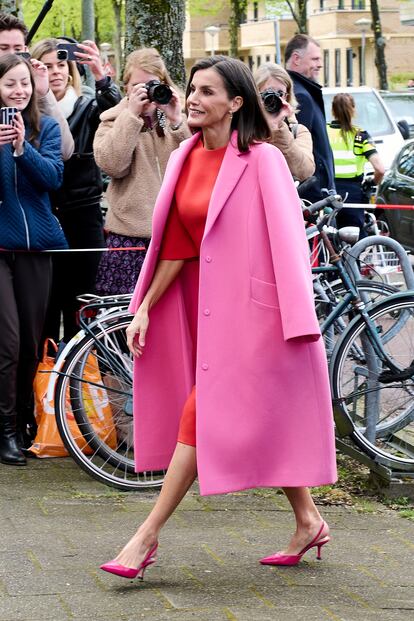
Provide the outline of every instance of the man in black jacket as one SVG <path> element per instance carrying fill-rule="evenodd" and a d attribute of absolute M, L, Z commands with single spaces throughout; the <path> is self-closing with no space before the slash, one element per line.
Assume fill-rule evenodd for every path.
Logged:
<path fill-rule="evenodd" d="M 307 35 L 297 34 L 287 42 L 285 53 L 285 64 L 294 86 L 294 93 L 299 105 L 299 110 L 296 114 L 298 122 L 306 126 L 312 135 L 313 145 L 313 153 L 316 167 L 315 172 L 316 182 L 307 192 L 304 198 L 314 202 L 335 191 L 334 172 L 334 162 L 326 127 L 326 120 L 321 86 L 317 81 L 322 64 L 321 50 L 319 43 Z"/>

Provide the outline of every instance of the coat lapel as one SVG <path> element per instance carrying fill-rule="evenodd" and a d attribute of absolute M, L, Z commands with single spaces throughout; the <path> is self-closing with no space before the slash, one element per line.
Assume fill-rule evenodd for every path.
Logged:
<path fill-rule="evenodd" d="M 244 154 L 239 151 L 237 147 L 237 133 L 235 130 L 232 135 L 227 148 L 214 186 L 209 205 L 205 229 L 204 234 L 204 238 L 208 234 L 239 180 L 248 163 L 245 157 L 240 157 Z"/>

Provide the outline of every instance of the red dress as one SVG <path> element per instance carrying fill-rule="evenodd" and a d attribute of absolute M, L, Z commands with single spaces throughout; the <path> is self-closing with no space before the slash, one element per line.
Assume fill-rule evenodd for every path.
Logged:
<path fill-rule="evenodd" d="M 176 186 L 174 198 L 164 232 L 159 260 L 198 260 L 203 236 L 209 203 L 216 179 L 227 147 L 207 151 L 200 140 L 190 153 L 184 164 Z M 196 446 L 196 433 L 195 386 L 194 386 L 184 406 L 180 422 L 178 437 L 178 442 L 192 446 Z M 196 324 L 190 327 L 194 342 L 196 339 Z"/>

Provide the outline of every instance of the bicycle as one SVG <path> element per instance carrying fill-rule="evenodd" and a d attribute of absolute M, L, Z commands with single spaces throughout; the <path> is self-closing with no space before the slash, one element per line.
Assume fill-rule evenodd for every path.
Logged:
<path fill-rule="evenodd" d="M 86 296 L 82 300 L 87 302 L 80 312 L 81 330 L 62 351 L 52 372 L 52 380 L 49 386 L 49 395 L 55 395 L 55 412 L 58 429 L 68 452 L 80 467 L 100 482 L 125 490 L 159 487 L 165 475 L 164 471 L 135 473 L 132 407 L 132 357 L 127 347 L 125 330 L 132 318 L 127 309 L 131 296 L 104 297 Z M 105 425 L 101 415 L 99 426 L 94 423 L 98 412 L 104 408 L 110 408 L 110 422 Z M 90 313 L 98 315 L 91 320 Z"/>
<path fill-rule="evenodd" d="M 378 462 L 395 469 L 408 471 L 414 468 L 414 447 L 411 449 L 410 438 L 414 436 L 414 328 L 414 292 L 394 293 L 385 299 L 368 306 L 361 298 L 355 278 L 350 276 L 343 262 L 324 229 L 326 222 L 335 215 L 335 210 L 343 207 L 336 197 L 329 197 L 311 207 L 313 212 L 328 205 L 334 206 L 334 213 L 321 219 L 318 225 L 321 237 L 346 293 L 321 323 L 321 332 L 325 335 L 333 328 L 339 331 L 339 337 L 330 355 L 330 379 L 337 431 L 341 437 L 348 436 L 366 454 Z M 343 316 L 350 308 L 355 316 L 348 325 L 344 325 Z"/>

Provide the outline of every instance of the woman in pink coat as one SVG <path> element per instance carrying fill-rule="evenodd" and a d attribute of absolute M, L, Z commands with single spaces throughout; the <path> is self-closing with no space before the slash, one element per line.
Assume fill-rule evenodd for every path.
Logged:
<path fill-rule="evenodd" d="M 336 479 L 334 432 L 326 358 L 314 309 L 308 251 L 300 205 L 286 162 L 278 149 L 266 142 L 269 132 L 252 75 L 243 62 L 218 56 L 199 61 L 192 67 L 187 94 L 188 123 L 195 134 L 172 153 L 154 211 L 152 241 L 129 309 L 136 314 L 127 331 L 128 345 L 136 357 L 134 387 L 135 454 L 137 471 L 168 469 L 164 485 L 152 512 L 114 561 L 101 566 L 104 570 L 127 578 L 142 576 L 147 566 L 155 561 L 159 532 L 198 475 L 201 494 L 219 494 L 248 488 L 274 486 L 283 487 L 295 514 L 297 528 L 285 550 L 260 560 L 263 564 L 296 565 L 307 550 L 329 542 L 329 528 L 317 510 L 307 487 L 333 483 Z"/>

